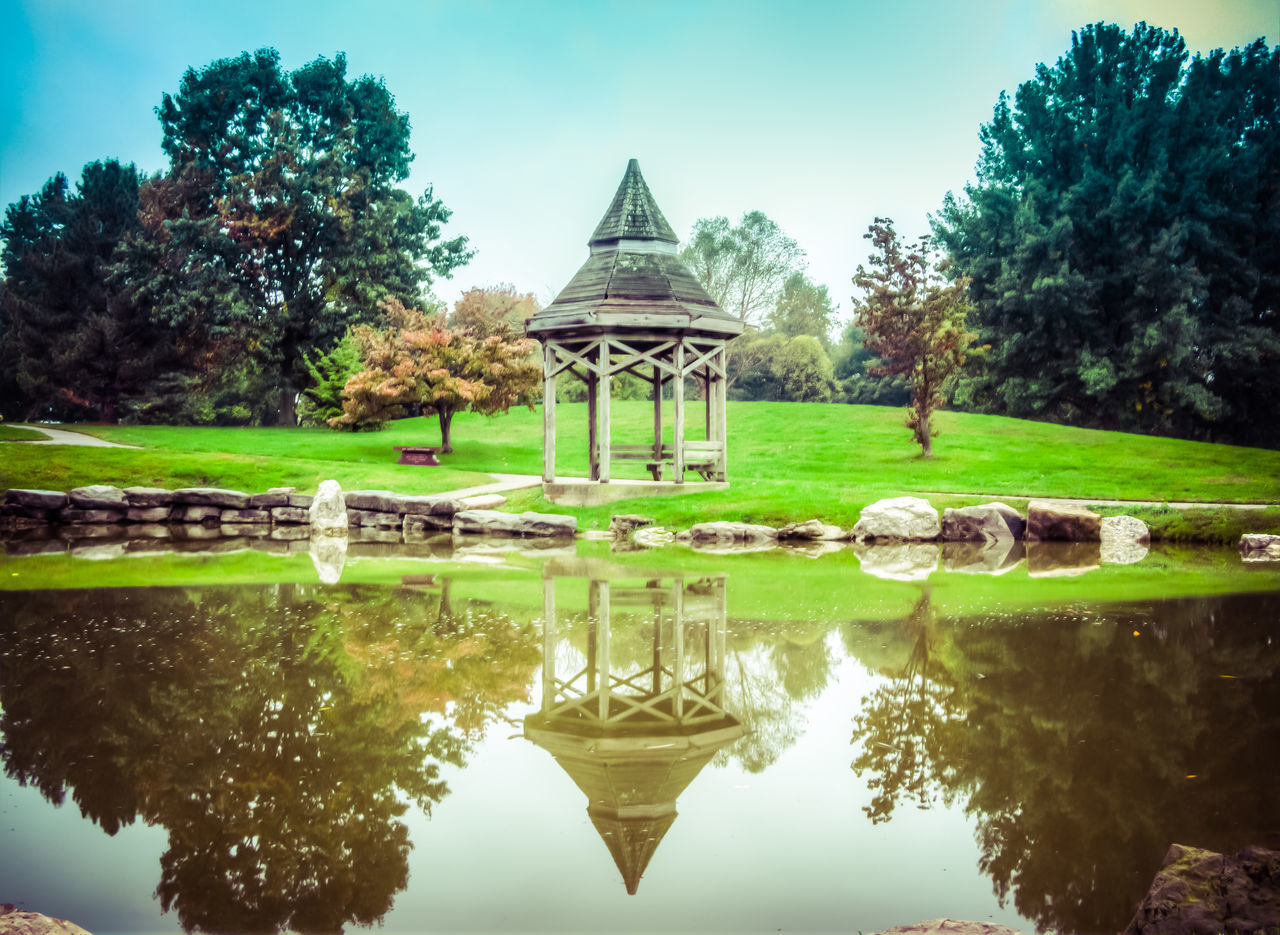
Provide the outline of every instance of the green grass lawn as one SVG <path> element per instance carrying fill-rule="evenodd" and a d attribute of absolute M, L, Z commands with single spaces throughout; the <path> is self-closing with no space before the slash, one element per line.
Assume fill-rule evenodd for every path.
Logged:
<path fill-rule="evenodd" d="M 703 519 L 737 519 L 774 525 L 816 517 L 851 526 L 862 507 L 885 496 L 931 493 L 937 506 L 954 505 L 997 495 L 1017 506 L 1030 497 L 1280 504 L 1280 452 L 1075 428 L 990 416 L 945 412 L 937 415 L 936 459 L 923 461 L 897 408 L 789 403 L 729 403 L 729 491 L 622 502 L 592 509 L 565 509 L 546 503 L 537 489 L 513 494 L 510 508 L 574 512 L 584 528 L 601 528 L 615 512 L 643 512 L 668 525 L 684 525 Z M 322 479 L 335 478 L 345 489 L 385 488 L 407 493 L 433 493 L 484 482 L 493 473 L 541 473 L 541 412 L 517 410 L 494 419 L 463 413 L 454 418 L 454 451 L 439 468 L 396 465 L 394 445 L 439 443 L 435 419 L 400 419 L 381 432 L 353 434 L 314 429 L 80 426 L 75 428 L 109 440 L 141 446 L 140 450 L 0 444 L 0 487 L 70 488 L 93 483 L 171 487 L 207 485 L 254 491 L 285 485 L 312 492 Z M 557 411 L 557 475 L 586 475 L 586 408 L 580 404 L 561 404 Z M 638 443 L 651 439 L 652 404 L 641 401 L 614 401 L 611 435 L 615 443 Z M 616 478 L 647 476 L 638 464 L 614 464 Z M 701 421 L 693 418 L 691 437 L 698 437 Z"/>
<path fill-rule="evenodd" d="M 45 434 L 30 428 L 0 424 L 0 441 L 38 441 L 48 438 Z"/>

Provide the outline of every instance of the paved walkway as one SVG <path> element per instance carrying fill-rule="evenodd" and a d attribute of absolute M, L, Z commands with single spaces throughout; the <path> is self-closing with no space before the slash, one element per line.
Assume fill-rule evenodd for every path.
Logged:
<path fill-rule="evenodd" d="M 432 495 L 458 499 L 487 494 L 502 493 L 539 486 L 542 480 L 540 475 L 529 475 L 494 473 L 490 475 L 497 479 L 491 483 L 439 493 Z"/>
<path fill-rule="evenodd" d="M 10 440 L 15 444 L 54 445 L 68 445 L 92 447 L 139 449 L 139 446 L 125 445 L 108 441 L 83 433 L 51 428 L 43 425 L 36 425 L 12 423 L 13 427 L 33 430 L 45 434 L 48 438 L 37 440 Z"/>
<path fill-rule="evenodd" d="M 1093 505 L 1118 506 L 1149 506 L 1158 507 L 1164 505 L 1177 509 L 1216 508 L 1220 507 L 1247 510 L 1258 510 L 1276 506 L 1276 503 L 1240 503 L 1218 502 L 1179 501 L 1121 500 L 1086 498 L 1079 499 L 1025 495 L 947 492 L 925 492 L 921 496 L 950 496 L 983 498 L 991 500 L 1010 499 L 1032 499 L 1046 502 L 1086 506 Z"/>

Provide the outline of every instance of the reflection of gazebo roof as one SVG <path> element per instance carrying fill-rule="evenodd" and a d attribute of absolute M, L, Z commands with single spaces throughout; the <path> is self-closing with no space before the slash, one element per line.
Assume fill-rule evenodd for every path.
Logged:
<path fill-rule="evenodd" d="M 617 329 L 652 331 L 680 330 L 733 336 L 741 333 L 744 325 L 736 318 L 720 309 L 677 255 L 678 240 L 659 208 L 642 176 L 637 161 L 632 158 L 612 203 L 589 240 L 590 257 L 551 303 L 528 320 L 525 331 L 532 337 L 571 333 L 592 333 Z"/>
<path fill-rule="evenodd" d="M 618 730 L 591 729 L 534 714 L 525 718 L 524 736 L 549 752 L 588 798 L 588 815 L 609 849 L 630 895 L 636 892 L 641 878 L 659 843 L 676 818 L 676 799 L 720 748 L 738 738 L 744 730 L 734 718 L 726 716 L 716 728 L 664 733 L 637 733 Z"/>

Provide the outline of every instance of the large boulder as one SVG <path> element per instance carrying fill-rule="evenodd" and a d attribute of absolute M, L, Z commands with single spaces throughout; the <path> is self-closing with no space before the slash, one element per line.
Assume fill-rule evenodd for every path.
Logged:
<path fill-rule="evenodd" d="M 1246 534 L 1241 537 L 1238 547 L 1240 554 L 1245 561 L 1280 561 L 1280 536 L 1267 534 Z"/>
<path fill-rule="evenodd" d="M 69 499 L 65 492 L 36 489 L 10 489 L 5 492 L 4 504 L 30 509 L 49 510 L 58 510 L 68 505 Z"/>
<path fill-rule="evenodd" d="M 464 534 L 485 534 L 530 537 L 557 537 L 574 536 L 577 528 L 577 518 L 572 516 L 531 512 L 516 514 L 491 510 L 464 510 L 453 515 L 453 532 Z"/>
<path fill-rule="evenodd" d="M 884 930 L 876 935 L 1021 935 L 1019 931 L 999 923 L 958 920 L 944 918 L 925 921 L 912 925 L 895 926 Z"/>
<path fill-rule="evenodd" d="M 777 531 L 777 538 L 781 540 L 795 540 L 826 541 L 833 542 L 845 539 L 847 535 L 843 529 L 835 525 L 823 523 L 820 519 L 812 519 L 807 521 L 790 523 Z"/>
<path fill-rule="evenodd" d="M 1274 933 L 1280 925 L 1280 852 L 1251 846 L 1234 855 L 1226 855 L 1174 843 L 1166 854 L 1164 862 L 1123 935 L 1204 935 L 1208 933 Z"/>
<path fill-rule="evenodd" d="M 173 491 L 161 488 L 136 486 L 130 486 L 123 490 L 130 508 L 154 508 L 171 506 L 174 502 L 174 495 Z"/>
<path fill-rule="evenodd" d="M 386 490 L 353 490 L 345 493 L 345 501 L 348 509 L 372 512 L 419 515 L 435 515 L 451 517 L 465 508 L 461 501 L 437 496 L 405 495 Z"/>
<path fill-rule="evenodd" d="M 126 495 L 120 488 L 108 485 L 92 485 L 76 488 L 70 491 L 69 496 L 71 505 L 78 508 L 88 510 L 117 510 L 124 511 L 129 505 Z"/>
<path fill-rule="evenodd" d="M 764 525 L 725 521 L 697 523 L 689 529 L 691 543 L 703 545 L 767 544 L 776 541 L 777 531 L 771 527 Z"/>
<path fill-rule="evenodd" d="M 200 487 L 198 488 L 182 488 L 173 491 L 174 502 L 180 504 L 217 507 L 221 509 L 247 509 L 250 504 L 250 494 L 229 489 Z"/>
<path fill-rule="evenodd" d="M 339 483 L 334 480 L 325 480 L 320 485 L 317 493 L 309 509 L 309 517 L 313 532 L 322 534 L 346 536 L 348 528 L 348 519 L 345 499 Z"/>
<path fill-rule="evenodd" d="M 7 935 L 91 935 L 87 930 L 71 922 L 47 916 L 34 912 L 19 910 L 11 903 L 0 904 L 0 933 Z"/>
<path fill-rule="evenodd" d="M 937 510 L 925 499 L 905 496 L 881 500 L 868 506 L 861 511 L 858 523 L 853 527 L 852 534 L 857 540 L 931 541 L 937 538 L 941 529 Z"/>
<path fill-rule="evenodd" d="M 1074 542 L 1100 541 L 1102 516 L 1081 505 L 1056 501 L 1032 500 L 1029 504 L 1025 536 L 1029 540 L 1067 541 Z"/>
<path fill-rule="evenodd" d="M 1101 561 L 1108 564 L 1133 564 L 1145 558 L 1149 550 L 1150 538 L 1150 530 L 1143 521 L 1131 516 L 1124 515 L 1112 517 L 1104 517 L 1100 523 Z"/>
<path fill-rule="evenodd" d="M 615 538 L 624 538 L 643 527 L 652 525 L 655 521 L 653 517 L 636 514 L 619 514 L 611 517 L 609 531 Z"/>
<path fill-rule="evenodd" d="M 675 541 L 676 536 L 673 531 L 664 527 L 649 526 L 636 530 L 632 537 L 632 541 L 641 546 L 651 548 L 661 547 L 670 544 Z"/>
<path fill-rule="evenodd" d="M 250 499 L 250 507 L 255 508 L 262 508 L 266 509 L 287 507 L 305 509 L 310 507 L 313 498 L 309 495 L 298 494 L 295 487 L 270 488 L 267 492 L 252 495 Z"/>
<path fill-rule="evenodd" d="M 1018 511 L 1004 503 L 993 502 L 976 506 L 945 509 L 942 516 L 940 538 L 945 541 L 991 541 L 1012 539 L 1017 540 L 1022 538 L 1026 523 Z"/>

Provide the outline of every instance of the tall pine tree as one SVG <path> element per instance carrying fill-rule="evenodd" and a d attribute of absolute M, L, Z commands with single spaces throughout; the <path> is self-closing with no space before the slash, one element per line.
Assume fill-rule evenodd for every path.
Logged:
<path fill-rule="evenodd" d="M 138 229 L 139 175 L 135 167 L 110 160 L 87 164 L 74 192 L 61 172 L 50 179 L 37 195 L 23 197 L 8 207 L 0 233 L 6 277 L 1 305 L 3 309 L 0 356 L 11 386 L 6 389 L 7 415 L 25 418 L 94 418 L 115 422 L 126 403 L 145 395 L 152 377 L 174 351 L 166 330 L 153 325 L 149 313 L 112 279 L 112 261 L 118 246 Z"/>
<path fill-rule="evenodd" d="M 1052 67 L 1041 65 L 1011 100 L 1002 94 L 991 122 L 982 127 L 977 179 L 960 198 L 949 195 L 934 222 L 935 234 L 972 282 L 979 342 L 988 349 L 962 388 L 960 397 L 985 410 L 1100 427 L 1260 444 L 1280 444 L 1280 83 L 1280 52 L 1260 40 L 1246 48 L 1190 58 L 1179 35 L 1140 23 L 1130 34 L 1113 25 L 1094 24 L 1073 35 L 1072 48 Z"/>

